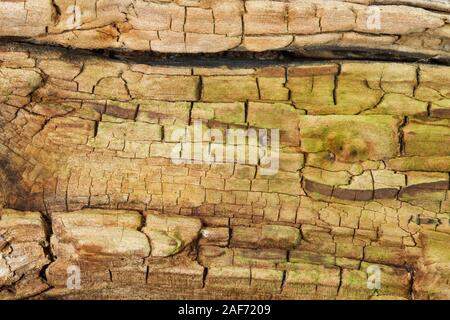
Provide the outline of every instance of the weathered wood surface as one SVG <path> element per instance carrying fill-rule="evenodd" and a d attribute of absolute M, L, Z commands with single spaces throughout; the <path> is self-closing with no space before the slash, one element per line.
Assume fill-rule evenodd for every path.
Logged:
<path fill-rule="evenodd" d="M 27 1 L 0 1 L 0 245 L 0 299 L 37 298 L 130 298 L 373 299 L 450 299 L 450 182 L 450 67 L 445 65 L 449 54 L 449 2 L 440 0 L 308 1 L 75 1 L 62 1 L 31 0 Z M 262 162 L 242 164 L 236 159 L 224 164 L 174 164 L 170 157 L 178 141 L 171 136 L 177 128 L 192 134 L 196 121 L 222 132 L 230 128 L 280 129 L 279 170 L 274 176 L 262 175 Z M 336 47 L 348 58 L 361 49 L 376 57 L 382 52 L 386 61 L 328 59 L 336 56 Z M 381 288 L 368 289 L 368 267 L 375 265 L 381 268 Z M 368 15 L 376 6 L 381 10 L 381 30 L 367 30 Z M 282 60 L 284 52 L 328 58 L 322 61 Z M 254 51 L 280 50 L 280 59 L 266 60 L 272 53 L 251 60 Z M 183 144 L 179 154 L 191 159 L 199 154 Z M 207 149 L 215 144 L 208 135 L 194 142 Z M 81 25 L 67 26 L 79 8 Z M 176 53 L 202 53 L 190 58 Z M 225 52 L 219 56 L 203 55 L 209 52 Z M 428 57 L 442 64 L 427 64 Z M 403 63 L 416 55 L 419 61 Z"/>
<path fill-rule="evenodd" d="M 278 1 L 256 0 L 160 0 L 156 1 L 136 0 L 90 1 L 58 0 L 38 0 L 20 1 L 1 0 L 0 5 L 0 36 L 18 37 L 41 43 L 58 44 L 71 47 L 93 49 L 102 48 L 179 53 L 219 52 L 229 50 L 247 50 L 252 51 L 279 50 L 302 51 L 314 48 L 342 48 L 362 50 L 384 50 L 405 54 L 418 54 L 429 57 L 450 58 L 450 4 L 447 0 L 349 1 L 309 0 Z"/>
<path fill-rule="evenodd" d="M 5 235 L 2 248 L 2 297 L 120 297 L 161 298 L 165 297 L 318 298 L 371 298 L 393 296 L 400 298 L 448 298 L 448 255 L 448 239 L 449 187 L 449 145 L 448 104 L 450 97 L 449 66 L 344 61 L 250 66 L 245 68 L 156 65 L 128 63 L 55 49 L 8 44 L 0 48 L 2 92 L 0 124 L 2 196 L 4 207 L 45 212 L 46 219 L 39 213 L 25 213 L 6 210 L 1 212 L 0 228 Z M 233 126 L 281 129 L 280 171 L 274 176 L 261 176 L 259 166 L 233 163 L 218 165 L 174 165 L 169 157 L 174 145 L 170 133 L 177 128 L 191 130 L 195 119 L 220 130 Z M 381 264 L 386 279 L 380 292 L 366 289 L 366 268 L 371 264 Z M 66 289 L 68 266 L 80 266 L 82 282 L 80 290 Z M 417 217 L 431 221 L 431 225 L 418 224 Z M 17 251 L 25 260 L 16 265 Z M 104 208 L 75 212 L 85 207 Z"/>

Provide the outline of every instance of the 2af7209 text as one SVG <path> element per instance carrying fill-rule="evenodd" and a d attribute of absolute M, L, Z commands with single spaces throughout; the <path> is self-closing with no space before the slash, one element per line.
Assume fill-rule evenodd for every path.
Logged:
<path fill-rule="evenodd" d="M 229 315 L 269 315 L 271 312 L 271 306 L 267 304 L 266 305 L 252 304 L 222 304 L 220 308 L 219 307 L 205 306 L 190 306 L 188 304 L 179 307 L 178 314 L 181 315 L 192 315 L 203 316 L 207 318 L 215 314 L 224 316 Z"/>
<path fill-rule="evenodd" d="M 230 304 L 232 305 L 223 305 L 222 308 L 222 314 L 225 315 L 269 315 L 271 310 L 270 305 L 242 305 L 240 304 L 236 305 Z"/>

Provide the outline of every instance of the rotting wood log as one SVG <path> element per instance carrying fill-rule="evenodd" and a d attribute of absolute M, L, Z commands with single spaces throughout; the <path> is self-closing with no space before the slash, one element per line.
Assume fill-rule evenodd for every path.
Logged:
<path fill-rule="evenodd" d="M 0 1 L 0 299 L 90 299 L 194 299 L 450 299 L 450 291 L 450 29 L 450 2 L 442 0 L 265 1 L 213 0 L 144 1 L 138 0 L 88 1 Z M 210 135 L 225 137 L 232 130 L 248 133 L 248 139 L 228 143 L 220 163 L 219 142 Z M 257 149 L 256 161 L 238 158 Z M 374 270 L 381 274 L 381 284 L 372 283 Z M 279 143 L 271 133 L 279 131 Z"/>
<path fill-rule="evenodd" d="M 315 0 L 270 1 L 266 0 L 162 0 L 154 1 L 138 0 L 92 1 L 77 2 L 69 0 L 53 0 L 14 1 L 2 0 L 0 8 L 0 36 L 29 40 L 41 44 L 58 44 L 74 48 L 135 50 L 169 53 L 198 53 L 248 50 L 257 52 L 271 50 L 283 50 L 315 56 L 320 52 L 325 56 L 332 54 L 345 54 L 350 51 L 366 53 L 373 55 L 378 51 L 380 56 L 398 54 L 426 59 L 449 59 L 450 5 L 447 0 L 355 0 L 343 1 Z"/>

